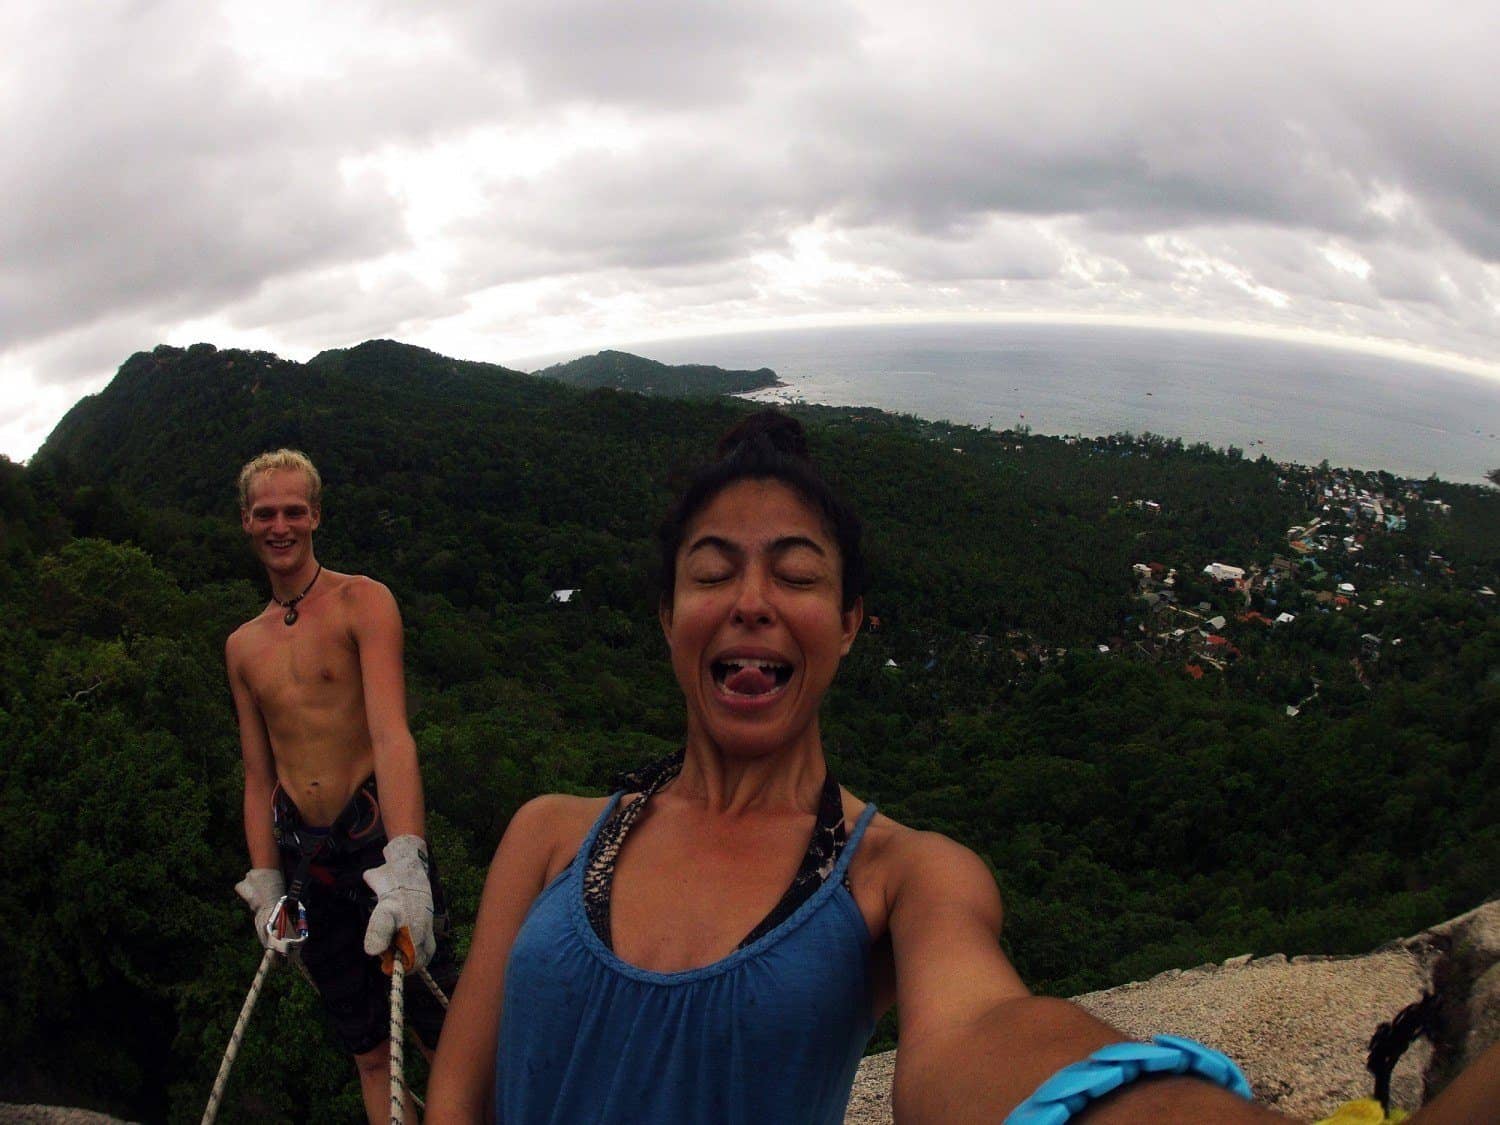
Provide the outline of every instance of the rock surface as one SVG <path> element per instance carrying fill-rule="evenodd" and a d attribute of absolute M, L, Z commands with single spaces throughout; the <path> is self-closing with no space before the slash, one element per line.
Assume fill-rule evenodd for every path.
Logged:
<path fill-rule="evenodd" d="M 1076 997 L 1076 1002 L 1136 1039 L 1168 1032 L 1198 1039 L 1231 1055 L 1242 1067 L 1261 1103 L 1304 1120 L 1325 1115 L 1347 1100 L 1370 1095 L 1372 1083 L 1364 1064 L 1370 1034 L 1429 989 L 1443 992 L 1444 1002 L 1436 1048 L 1421 1038 L 1407 1051 L 1392 1077 L 1392 1104 L 1412 1110 L 1442 1087 L 1455 1071 L 1500 1038 L 1500 901 L 1495 901 L 1423 933 L 1359 957 L 1240 956 L 1186 970 L 1169 970 L 1151 979 Z M 897 1053 L 889 1052 L 862 1060 L 846 1117 L 846 1125 L 886 1125 L 892 1121 L 889 1096 Z M 0 1105 L 0 1125 L 122 1125 L 116 1119 L 84 1110 L 39 1106 Z"/>
<path fill-rule="evenodd" d="M 1372 1093 L 1372 1080 L 1364 1065 L 1369 1039 L 1377 1026 L 1433 988 L 1443 991 L 1445 1000 L 1436 1050 L 1424 1038 L 1416 1041 L 1398 1064 L 1392 1079 L 1392 1104 L 1413 1110 L 1445 1083 L 1455 1070 L 1500 1037 L 1500 900 L 1415 936 L 1359 957 L 1239 957 L 1187 970 L 1170 970 L 1150 979 L 1076 997 L 1075 1001 L 1135 1039 L 1165 1032 L 1192 1037 L 1226 1052 L 1240 1064 L 1261 1103 L 1295 1117 L 1314 1118 L 1331 1113 L 1340 1103 Z M 845 1125 L 884 1125 L 892 1121 L 889 1098 L 895 1051 L 862 1060 Z"/>

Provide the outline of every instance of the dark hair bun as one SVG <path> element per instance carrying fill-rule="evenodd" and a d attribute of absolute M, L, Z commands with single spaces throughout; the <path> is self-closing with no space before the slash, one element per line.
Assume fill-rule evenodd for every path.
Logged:
<path fill-rule="evenodd" d="M 748 416 L 721 438 L 717 448 L 718 458 L 724 460 L 754 452 L 779 454 L 807 462 L 810 458 L 805 434 L 801 425 L 796 419 L 773 409 L 767 409 Z"/>

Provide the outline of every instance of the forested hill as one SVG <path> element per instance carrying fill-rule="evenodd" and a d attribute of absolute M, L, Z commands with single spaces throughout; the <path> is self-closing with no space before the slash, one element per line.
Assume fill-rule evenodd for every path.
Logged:
<path fill-rule="evenodd" d="M 605 387 L 628 391 L 676 397 L 710 397 L 747 392 L 781 385 L 774 371 L 768 368 L 753 370 L 732 370 L 706 365 L 671 365 L 619 351 L 605 350 L 589 356 L 536 371 L 536 375 L 586 389 Z"/>
<path fill-rule="evenodd" d="M 436 853 L 465 937 L 489 856 L 515 807 L 538 791 L 603 792 L 613 772 L 675 748 L 683 723 L 655 617 L 651 534 L 678 477 L 749 405 L 587 390 L 378 340 L 295 364 L 264 353 L 162 347 L 130 358 L 107 389 L 76 406 L 27 468 L 0 459 L 0 851 L 16 859 L 0 882 L 0 1101 L 67 1100 L 146 1120 L 196 1120 L 259 952 L 232 886 L 244 871 L 238 746 L 221 660 L 226 634 L 265 604 L 266 588 L 238 529 L 234 483 L 240 464 L 264 448 L 295 445 L 315 458 L 327 481 L 319 559 L 387 581 L 403 607 L 410 698 Z M 800 409 L 816 456 L 864 513 L 873 568 L 867 623 L 825 706 L 824 736 L 840 780 L 899 819 L 954 834 L 993 865 L 1007 898 L 1007 944 L 1027 979 L 1050 992 L 1075 992 L 1246 952 L 1357 952 L 1463 912 L 1500 888 L 1500 619 L 1500 491 L 1272 463 L 1147 435 L 1072 439 L 980 431 L 864 410 Z M 351 1070 L 328 1043 L 306 985 L 287 972 L 273 976 L 236 1068 L 226 1120 L 353 1120 L 359 1101 Z M 1245 569 L 1244 579 L 1221 583 L 1201 572 L 1210 561 Z"/>

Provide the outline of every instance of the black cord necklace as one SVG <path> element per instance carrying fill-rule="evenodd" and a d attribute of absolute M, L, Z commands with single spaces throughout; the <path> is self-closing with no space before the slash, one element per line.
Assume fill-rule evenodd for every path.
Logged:
<path fill-rule="evenodd" d="M 297 604 L 303 600 L 316 582 L 322 571 L 322 564 L 319 564 L 316 572 L 302 592 L 294 597 L 284 601 L 272 594 L 272 600 L 286 610 L 283 620 L 286 626 L 293 626 L 298 619 L 299 614 L 296 608 Z"/>

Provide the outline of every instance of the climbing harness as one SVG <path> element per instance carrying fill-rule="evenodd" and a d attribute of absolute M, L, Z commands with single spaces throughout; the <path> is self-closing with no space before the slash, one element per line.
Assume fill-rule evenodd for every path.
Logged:
<path fill-rule="evenodd" d="M 266 934 L 294 950 L 304 944 L 309 936 L 307 913 L 300 896 L 301 882 L 294 884 L 299 889 L 295 895 L 290 891 L 278 900 L 266 922 Z M 287 936 L 289 916 L 291 930 L 296 936 Z"/>
<path fill-rule="evenodd" d="M 284 902 L 297 904 L 296 928 L 300 934 L 306 930 L 306 914 L 303 898 L 315 866 L 374 845 L 385 835 L 373 774 L 356 792 L 328 829 L 316 830 L 304 824 L 299 811 L 278 783 L 272 794 L 272 829 L 279 848 L 296 853 L 296 857 Z"/>
<path fill-rule="evenodd" d="M 316 991 L 317 985 L 299 954 L 310 935 L 304 895 L 317 866 L 372 845 L 385 835 L 373 776 L 365 782 L 327 830 L 315 830 L 303 824 L 299 812 L 278 785 L 272 794 L 272 827 L 279 847 L 295 856 L 287 892 L 276 904 L 266 922 L 266 933 L 286 948 L 286 957 Z M 404 978 L 415 958 L 408 934 L 400 952 L 394 947 L 382 955 L 383 967 L 392 977 L 390 1003 L 391 1109 L 393 1125 L 404 1125 Z M 248 1020 L 258 998 L 276 949 L 267 949 L 234 1029 L 201 1125 L 212 1125 Z M 449 1005 L 449 998 L 424 966 L 414 972 L 445 1011 Z M 349 888 L 334 888 L 336 894 L 353 896 Z M 420 1107 L 422 1103 L 413 1093 L 412 1100 Z"/>

